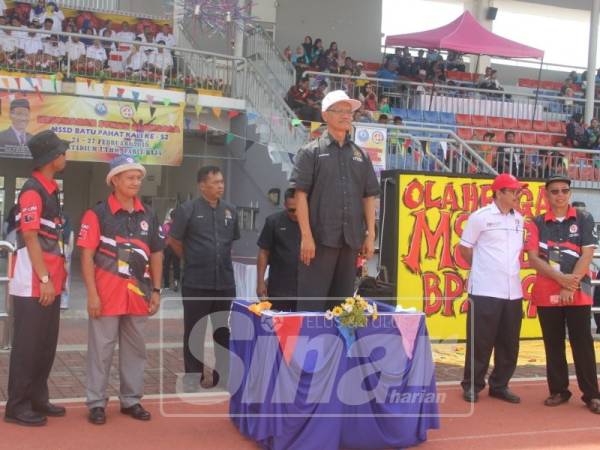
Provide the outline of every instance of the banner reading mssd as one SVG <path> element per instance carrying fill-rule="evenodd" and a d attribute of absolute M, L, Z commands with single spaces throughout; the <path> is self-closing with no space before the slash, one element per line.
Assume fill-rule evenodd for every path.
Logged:
<path fill-rule="evenodd" d="M 492 202 L 491 179 L 460 178 L 429 175 L 399 174 L 399 238 L 397 290 L 399 304 L 405 307 L 416 307 L 425 313 L 432 339 L 466 339 L 468 265 L 458 251 L 459 240 L 470 213 Z M 535 279 L 535 271 L 529 268 L 526 257 L 521 256 L 521 277 L 524 295 L 521 337 L 541 337 L 541 332 L 534 307 L 530 303 L 532 286 Z M 521 192 L 520 199 L 520 212 L 528 219 L 545 212 L 548 207 L 542 182 L 534 182 Z"/>
<path fill-rule="evenodd" d="M 108 161 L 118 154 L 126 154 L 134 156 L 143 164 L 180 166 L 183 154 L 183 106 L 139 103 L 104 99 L 67 96 L 51 96 L 29 97 L 24 99 L 18 99 L 10 102 L 2 102 L 3 113 L 0 117 L 0 137 L 5 135 L 6 139 L 0 139 L 0 155 L 10 157 L 29 157 L 29 153 L 19 136 L 26 138 L 42 130 L 51 129 L 64 139 L 72 143 L 67 156 L 69 160 L 84 161 Z"/>

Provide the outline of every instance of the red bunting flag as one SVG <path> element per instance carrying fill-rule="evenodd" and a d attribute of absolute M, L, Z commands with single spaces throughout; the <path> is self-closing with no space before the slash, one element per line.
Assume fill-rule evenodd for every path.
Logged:
<path fill-rule="evenodd" d="M 236 117 L 240 114 L 238 111 L 233 111 L 233 110 L 228 112 L 228 116 L 231 120 L 232 119 Z"/>
<path fill-rule="evenodd" d="M 118 98 L 122 98 L 125 91 L 125 89 L 123 88 L 117 88 L 117 96 Z"/>
<path fill-rule="evenodd" d="M 198 130 L 202 133 L 207 133 L 208 129 L 208 126 L 204 124 L 200 123 L 198 125 Z"/>
<path fill-rule="evenodd" d="M 14 78 L 16 83 L 19 90 L 21 90 L 21 79 L 18 77 L 16 77 Z"/>

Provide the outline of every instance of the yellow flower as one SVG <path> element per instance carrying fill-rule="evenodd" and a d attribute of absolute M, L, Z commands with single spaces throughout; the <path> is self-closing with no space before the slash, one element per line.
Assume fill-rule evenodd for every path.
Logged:
<path fill-rule="evenodd" d="M 378 316 L 377 312 L 376 312 L 372 314 L 372 318 L 373 320 L 377 320 L 379 316 Z"/>
<path fill-rule="evenodd" d="M 342 312 L 342 308 L 339 306 L 337 306 L 333 308 L 332 312 L 335 317 L 339 316 Z"/>
<path fill-rule="evenodd" d="M 368 302 L 363 299 L 360 299 L 359 301 L 359 305 L 361 309 L 366 310 L 368 306 Z"/>
<path fill-rule="evenodd" d="M 345 300 L 346 304 L 353 305 L 355 304 L 355 299 L 351 297 L 350 297 Z"/>

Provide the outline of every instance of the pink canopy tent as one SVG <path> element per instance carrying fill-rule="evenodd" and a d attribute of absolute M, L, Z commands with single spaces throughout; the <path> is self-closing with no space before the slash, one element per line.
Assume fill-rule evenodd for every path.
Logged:
<path fill-rule="evenodd" d="M 544 51 L 524 45 L 497 35 L 487 30 L 474 18 L 470 12 L 465 11 L 462 15 L 447 25 L 434 29 L 426 31 L 399 35 L 387 36 L 385 42 L 386 47 L 406 46 L 416 48 L 449 50 L 464 53 L 512 58 L 543 58 Z"/>

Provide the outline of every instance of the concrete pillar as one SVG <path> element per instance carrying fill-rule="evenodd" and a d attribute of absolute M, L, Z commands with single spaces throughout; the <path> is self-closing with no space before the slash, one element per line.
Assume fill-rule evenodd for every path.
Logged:
<path fill-rule="evenodd" d="M 244 32 L 243 25 L 239 24 L 236 24 L 234 33 L 233 56 L 238 57 L 243 57 L 244 49 Z M 238 5 L 241 9 L 246 3 L 246 0 L 238 0 Z"/>
<path fill-rule="evenodd" d="M 586 99 L 584 121 L 589 124 L 594 115 L 595 80 L 596 70 L 596 59 L 598 35 L 600 8 L 600 0 L 593 0 L 590 18 L 590 31 L 589 38 L 588 59 L 587 76 Z"/>

